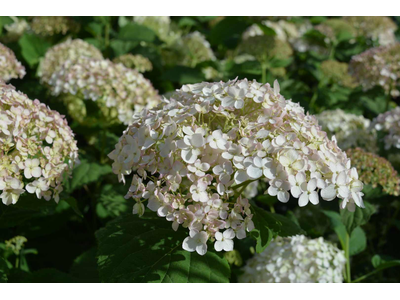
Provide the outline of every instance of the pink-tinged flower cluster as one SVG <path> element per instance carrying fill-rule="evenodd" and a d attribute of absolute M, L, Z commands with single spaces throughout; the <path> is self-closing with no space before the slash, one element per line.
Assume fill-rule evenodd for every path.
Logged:
<path fill-rule="evenodd" d="M 109 121 L 115 118 L 126 125 L 130 124 L 133 115 L 135 111 L 139 111 L 145 107 L 152 108 L 160 103 L 160 98 L 149 80 L 148 80 L 136 70 L 130 69 L 121 64 L 116 64 L 108 60 L 101 60 L 84 57 L 74 60 L 68 60 L 61 66 L 59 70 L 52 74 L 49 84 L 54 95 L 67 94 L 75 95 L 79 98 L 96 102 L 105 115 L 110 116 Z"/>
<path fill-rule="evenodd" d="M 341 207 L 354 210 L 356 205 L 363 207 L 362 192 L 363 184 L 359 181 L 356 169 L 352 168 L 346 154 L 321 130 L 315 117 L 304 113 L 304 109 L 281 95 L 277 80 L 273 88 L 268 84 L 263 85 L 255 81 L 235 80 L 227 82 L 202 83 L 183 86 L 154 110 L 145 110 L 134 116 L 134 121 L 124 132 L 115 149 L 109 156 L 113 161 L 113 170 L 124 183 L 127 175 L 133 175 L 126 198 L 133 198 L 136 202 L 132 212 L 140 215 L 144 213 L 146 201 L 148 208 L 171 222 L 174 230 L 181 226 L 189 230 L 189 235 L 183 242 L 184 249 L 202 254 L 206 253 L 208 240 L 215 241 L 215 249 L 229 251 L 233 249 L 233 238 L 243 239 L 254 227 L 249 201 L 241 194 L 248 184 L 257 180 L 265 180 L 270 184 L 267 193 L 282 202 L 288 202 L 291 195 L 298 200 L 299 205 L 317 204 L 320 198 L 330 201 L 338 197 L 342 199 Z"/>
<path fill-rule="evenodd" d="M 7 82 L 12 79 L 16 79 L 18 78 L 22 79 L 25 75 L 26 73 L 25 69 L 22 65 L 17 59 L 15 55 L 12 50 L 0 43 L 0 80 Z"/>
<path fill-rule="evenodd" d="M 385 149 L 389 149 L 393 147 L 399 149 L 400 149 L 400 107 L 396 107 L 396 108 L 381 114 L 376 117 L 372 122 L 371 127 L 386 134 L 384 138 Z"/>
<path fill-rule="evenodd" d="M 2 202 L 7 205 L 16 203 L 22 193 L 27 192 L 48 200 L 53 199 L 58 202 L 60 193 L 63 189 L 62 184 L 64 174 L 68 174 L 77 160 L 78 150 L 73 132 L 68 125 L 66 119 L 57 112 L 51 110 L 45 105 L 36 100 L 32 101 L 23 93 L 16 91 L 14 87 L 0 82 L 0 189 Z"/>

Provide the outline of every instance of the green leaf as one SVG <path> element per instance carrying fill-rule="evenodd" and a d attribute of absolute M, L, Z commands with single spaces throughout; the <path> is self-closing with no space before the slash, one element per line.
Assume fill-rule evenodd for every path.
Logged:
<path fill-rule="evenodd" d="M 96 232 L 96 237 L 98 241 L 98 263 L 100 280 L 104 282 L 203 282 L 229 282 L 230 271 L 228 262 L 212 251 L 209 246 L 208 252 L 202 257 L 195 252 L 188 252 L 182 249 L 182 242 L 187 235 L 187 230 L 182 228 L 175 232 L 165 220 L 140 218 L 132 215 L 126 215 L 109 222 L 106 227 Z"/>
<path fill-rule="evenodd" d="M 240 40 L 242 34 L 250 25 L 248 22 L 240 18 L 234 17 L 227 17 L 221 21 L 216 24 L 212 29 L 210 33 L 210 44 L 218 46 L 222 44 L 231 49 L 235 48 Z"/>
<path fill-rule="evenodd" d="M 81 161 L 81 164 L 76 167 L 73 171 L 71 183 L 69 189 L 70 192 L 74 191 L 77 188 L 82 186 L 93 182 L 98 180 L 102 176 L 108 174 L 112 172 L 112 168 L 108 165 L 102 165 L 95 163 L 90 163 L 86 161 Z"/>
<path fill-rule="evenodd" d="M 270 36 L 276 36 L 276 33 L 274 29 L 265 25 L 261 24 L 257 24 L 260 29 L 262 30 L 265 35 Z"/>
<path fill-rule="evenodd" d="M 13 21 L 10 17 L 4 16 L 0 16 L 0 35 L 2 34 L 3 26 L 8 24 L 13 23 Z"/>
<path fill-rule="evenodd" d="M 78 279 L 78 281 L 88 283 L 95 283 L 99 282 L 99 277 L 97 267 L 97 257 L 96 259 L 97 252 L 97 248 L 93 248 L 78 256 L 74 261 L 73 265 L 72 265 L 70 273 L 73 277 Z"/>
<path fill-rule="evenodd" d="M 350 212 L 346 209 L 341 210 L 340 212 L 343 224 L 345 225 L 347 232 L 348 232 L 350 236 L 352 232 L 356 227 L 366 224 L 369 220 L 372 214 L 374 214 L 376 211 L 375 207 L 368 203 L 369 202 L 364 202 L 365 206 L 365 208 L 356 207 L 356 209 L 354 212 Z"/>
<path fill-rule="evenodd" d="M 183 66 L 176 66 L 164 72 L 162 76 L 163 81 L 164 80 L 168 80 L 174 82 L 178 82 L 178 83 L 183 85 L 184 84 L 196 83 L 204 81 L 205 79 L 204 75 L 200 69 L 187 67 Z"/>
<path fill-rule="evenodd" d="M 110 47 L 113 49 L 115 56 L 119 56 L 125 54 L 129 52 L 139 44 L 139 42 L 133 41 L 113 40 L 110 43 Z"/>
<path fill-rule="evenodd" d="M 367 245 L 367 241 L 365 232 L 364 231 L 361 227 L 356 227 L 353 231 L 350 237 L 350 241 L 349 252 L 350 256 L 352 256 L 358 254 L 362 252 L 366 249 Z"/>
<path fill-rule="evenodd" d="M 8 280 L 8 267 L 6 262 L 3 257 L 0 257 L 0 283 L 6 283 Z"/>
<path fill-rule="evenodd" d="M 138 42 L 142 41 L 147 42 L 152 42 L 155 40 L 156 36 L 155 32 L 150 29 L 147 27 L 140 25 L 136 23 L 129 23 L 122 27 L 119 32 L 118 37 L 120 40 L 129 41 L 134 41 Z"/>
<path fill-rule="evenodd" d="M 30 67 L 34 67 L 35 65 L 39 63 L 40 57 L 44 56 L 47 50 L 51 45 L 50 43 L 42 39 L 35 35 L 29 34 L 24 34 L 19 40 L 18 42 L 21 48 L 21 53 L 23 57 Z"/>
<path fill-rule="evenodd" d="M 286 237 L 287 236 L 291 236 L 302 233 L 301 229 L 296 223 L 282 215 L 276 214 L 271 213 L 265 210 L 254 205 L 252 207 L 254 213 L 252 219 L 254 223 L 255 228 L 254 231 L 256 232 L 251 234 L 255 237 L 257 242 L 256 247 L 256 251 L 259 253 L 263 251 L 268 245 L 273 237 L 278 236 Z"/>
<path fill-rule="evenodd" d="M 333 229 L 336 233 L 338 237 L 343 249 L 344 249 L 345 246 L 347 233 L 346 232 L 346 228 L 342 221 L 340 214 L 336 212 L 332 211 L 323 211 L 323 212 L 329 219 L 331 223 L 331 225 Z"/>

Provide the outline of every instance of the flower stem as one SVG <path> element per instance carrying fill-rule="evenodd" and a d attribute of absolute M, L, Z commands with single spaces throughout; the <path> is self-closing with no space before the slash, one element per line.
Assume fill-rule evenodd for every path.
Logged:
<path fill-rule="evenodd" d="M 350 248 L 350 237 L 348 233 L 346 231 L 345 247 L 344 252 L 345 250 L 346 264 L 346 282 L 349 283 L 351 282 L 351 277 L 350 260 L 350 250 L 349 252 Z"/>
<path fill-rule="evenodd" d="M 262 74 L 262 78 L 261 80 L 263 84 L 265 84 L 267 80 L 267 66 L 265 64 L 261 64 Z"/>

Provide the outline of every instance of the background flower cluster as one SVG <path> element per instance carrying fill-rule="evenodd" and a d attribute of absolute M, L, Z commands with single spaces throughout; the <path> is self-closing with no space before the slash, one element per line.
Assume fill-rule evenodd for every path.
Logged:
<path fill-rule="evenodd" d="M 166 17 L 41 17 L 0 17 L 0 196 L 4 205 L 0 204 L 0 282 L 140 282 L 351 282 L 356 281 L 399 282 L 398 269 L 388 267 L 400 265 L 400 258 L 396 250 L 399 245 L 400 133 L 400 19 L 396 17 Z"/>

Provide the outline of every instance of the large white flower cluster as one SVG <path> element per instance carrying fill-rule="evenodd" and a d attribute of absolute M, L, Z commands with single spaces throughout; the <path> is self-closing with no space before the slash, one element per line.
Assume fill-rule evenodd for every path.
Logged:
<path fill-rule="evenodd" d="M 239 278 L 239 282 L 250 283 L 338 283 L 343 282 L 343 272 L 346 260 L 344 255 L 344 251 L 340 250 L 332 244 L 326 241 L 321 237 L 317 239 L 309 239 L 301 234 L 293 237 L 286 238 L 278 237 L 274 239 L 262 253 L 256 254 L 248 261 L 243 269 L 244 273 Z"/>
<path fill-rule="evenodd" d="M 356 169 L 352 168 L 346 154 L 338 148 L 336 142 L 328 139 L 326 133 L 321 130 L 315 117 L 304 113 L 304 109 L 281 95 L 278 82 L 271 88 L 269 84 L 263 85 L 255 81 L 235 80 L 227 82 L 203 83 L 184 86 L 155 110 L 145 110 L 134 116 L 134 121 L 124 132 L 115 149 L 109 156 L 113 161 L 113 172 L 125 183 L 125 176 L 134 173 L 126 198 L 132 197 L 136 202 L 133 213 L 143 214 L 145 201 L 149 209 L 172 222 L 172 226 L 176 231 L 180 225 L 190 230 L 190 236 L 183 241 L 183 249 L 204 254 L 207 249 L 207 240 L 215 241 L 216 250 L 232 251 L 234 237 L 243 238 L 254 228 L 249 201 L 241 195 L 246 186 L 253 181 L 263 179 L 269 182 L 268 195 L 277 196 L 280 202 L 288 202 L 291 195 L 298 199 L 300 206 L 319 203 L 319 190 L 323 199 L 329 201 L 338 197 L 343 199 L 341 207 L 354 210 L 356 204 L 363 208 L 362 195 L 363 184 L 359 181 Z"/>
<path fill-rule="evenodd" d="M 343 150 L 346 150 L 350 148 L 360 147 L 370 152 L 378 152 L 376 141 L 377 138 L 375 130 L 370 130 L 370 120 L 360 115 L 356 115 L 349 113 L 347 113 L 340 109 L 334 110 L 327 110 L 317 115 L 316 116 L 320 125 L 321 125 L 323 130 L 327 132 L 330 137 L 335 136 L 339 147 Z"/>
<path fill-rule="evenodd" d="M 139 111 L 145 107 L 151 108 L 159 104 L 160 100 L 157 92 L 152 85 L 150 81 L 144 78 L 142 74 L 135 70 L 127 68 L 121 64 L 115 64 L 108 60 L 100 60 L 83 57 L 75 61 L 67 60 L 62 66 L 59 71 L 54 73 L 50 79 L 49 84 L 54 95 L 67 94 L 75 95 L 86 100 L 91 100 L 96 102 L 104 114 L 108 116 L 110 121 L 113 117 L 117 117 L 120 122 L 127 125 L 131 122 L 134 111 Z"/>
<path fill-rule="evenodd" d="M 26 72 L 24 67 L 22 65 L 17 59 L 15 55 L 12 50 L 0 43 L 0 80 L 7 82 L 12 79 L 20 78 L 21 79 L 25 76 Z"/>
<path fill-rule="evenodd" d="M 389 149 L 393 147 L 400 149 L 400 107 L 396 107 L 396 108 L 381 114 L 376 117 L 373 121 L 371 125 L 376 130 L 384 132 L 386 134 L 384 138 L 385 149 Z"/>
<path fill-rule="evenodd" d="M 22 193 L 27 192 L 48 200 L 53 199 L 58 202 L 60 193 L 63 189 L 62 184 L 64 174 L 68 174 L 77 160 L 78 152 L 77 143 L 74 139 L 74 135 L 67 123 L 66 119 L 57 112 L 49 109 L 46 105 L 41 103 L 37 100 L 31 101 L 26 95 L 16 91 L 13 86 L 0 83 L 0 187 L 2 202 L 7 205 L 16 203 Z"/>

